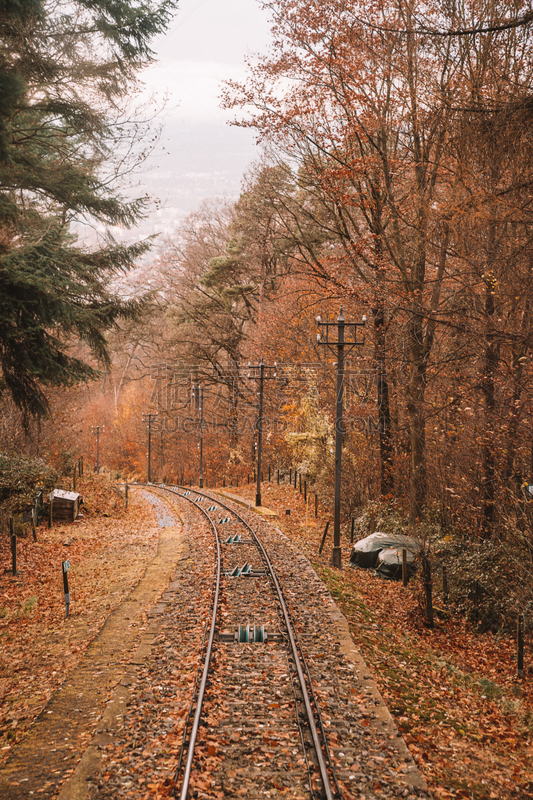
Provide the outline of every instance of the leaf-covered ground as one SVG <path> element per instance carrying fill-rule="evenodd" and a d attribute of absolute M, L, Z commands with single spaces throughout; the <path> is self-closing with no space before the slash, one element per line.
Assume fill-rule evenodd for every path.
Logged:
<path fill-rule="evenodd" d="M 349 541 L 343 538 L 343 571 L 329 567 L 330 534 L 322 557 L 317 554 L 326 518 L 322 512 L 316 522 L 310 505 L 307 516 L 302 496 L 292 488 L 263 484 L 263 503 L 280 514 L 274 522 L 307 554 L 349 620 L 353 637 L 367 662 L 394 717 L 436 798 L 470 798 L 474 800 L 526 800 L 533 797 L 533 693 L 526 652 L 526 677 L 520 680 L 516 676 L 514 637 L 478 633 L 458 615 L 438 616 L 434 630 L 426 629 L 419 611 L 416 587 L 379 580 L 369 572 L 348 567 Z M 86 500 L 83 519 L 75 523 L 38 528 L 38 541 L 18 539 L 18 576 L 12 578 L 8 537 L 0 540 L 0 757 L 5 757 L 76 663 L 113 609 L 126 597 L 156 553 L 159 530 L 154 520 L 148 523 L 145 504 L 130 494 L 130 508 L 125 515 L 123 498 L 91 476 L 80 489 Z M 72 602 L 70 619 L 65 620 L 61 562 L 69 558 L 72 566 L 69 573 Z M 251 486 L 237 491 L 253 503 L 256 489 Z"/>
<path fill-rule="evenodd" d="M 147 520 L 145 504 L 130 493 L 129 509 L 125 514 L 124 499 L 102 479 L 90 476 L 82 480 L 78 489 L 84 498 L 83 515 L 75 523 L 55 524 L 49 531 L 46 523 L 37 528 L 37 542 L 33 541 L 31 531 L 17 542 L 17 576 L 12 576 L 9 537 L 0 537 L 0 762 L 8 755 L 11 748 L 43 708 L 52 694 L 82 657 L 84 650 L 101 628 L 106 619 L 135 586 L 157 550 L 159 530 L 155 520 Z M 62 562 L 69 559 L 71 566 L 68 573 L 71 603 L 69 620 L 65 619 Z"/>
<path fill-rule="evenodd" d="M 347 536 L 342 536 L 344 570 L 334 570 L 328 565 L 332 541 L 330 532 L 321 557 L 318 553 L 327 515 L 314 520 L 314 505 L 309 505 L 307 515 L 302 495 L 293 488 L 264 483 L 262 491 L 263 505 L 277 511 L 280 517 L 274 522 L 306 553 L 348 619 L 353 637 L 367 663 L 394 718 L 436 798 L 469 798 L 473 800 L 526 800 L 533 797 L 533 668 L 526 665 L 532 654 L 526 652 L 525 678 L 518 679 L 516 673 L 516 645 L 513 636 L 478 633 L 463 618 L 444 609 L 432 630 L 425 627 L 419 605 L 416 583 L 407 587 L 375 577 L 371 571 L 348 567 L 350 544 Z M 254 504 L 256 487 L 247 486 L 233 491 Z M 441 600 L 437 595 L 435 599 L 438 608 Z"/>

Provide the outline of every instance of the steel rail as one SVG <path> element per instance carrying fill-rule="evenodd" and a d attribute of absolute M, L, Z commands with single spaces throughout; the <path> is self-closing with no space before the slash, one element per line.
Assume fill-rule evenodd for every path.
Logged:
<path fill-rule="evenodd" d="M 190 490 L 197 496 L 202 496 L 217 503 L 235 516 L 251 534 L 267 566 L 278 597 L 288 635 L 300 686 L 326 800 L 339 800 L 340 792 L 333 791 L 317 727 L 305 676 L 302 667 L 302 658 L 293 631 L 293 625 L 275 569 L 261 540 L 248 522 L 234 509 L 222 502 L 218 496 L 214 497 L 202 491 Z M 150 488 L 166 490 L 183 499 L 187 500 L 202 512 L 210 523 L 214 531 L 217 547 L 217 575 L 215 596 L 210 634 L 206 654 L 203 673 L 189 745 L 189 749 L 180 796 L 180 800 L 187 800 L 190 776 L 195 745 L 201 714 L 215 632 L 216 615 L 220 588 L 220 574 L 221 570 L 220 543 L 217 527 L 205 509 L 190 497 L 186 496 L 178 490 L 186 487 L 156 485 Z M 316 713 L 320 719 L 320 713 L 315 699 Z M 327 751 L 327 744 L 324 737 L 324 745 Z"/>
<path fill-rule="evenodd" d="M 331 783 L 319 736 L 314 713 L 312 707 L 306 680 L 301 663 L 302 659 L 294 636 L 292 620 L 284 599 L 284 595 L 271 560 L 262 542 L 256 533 L 246 520 L 234 509 L 219 500 L 218 496 L 214 497 L 203 492 L 198 492 L 194 494 L 207 497 L 234 514 L 251 534 L 268 568 L 278 596 L 289 638 L 291 649 L 297 672 L 315 751 L 325 795 L 327 800 L 335 800 L 335 794 L 332 790 Z M 319 711 L 317 706 L 317 715 L 320 716 Z"/>
<path fill-rule="evenodd" d="M 180 796 L 180 800 L 187 800 L 195 746 L 200 722 L 210 663 L 216 628 L 216 619 L 220 592 L 221 562 L 220 541 L 216 525 L 205 509 L 191 498 L 182 495 L 175 489 L 160 485 L 149 485 L 149 488 L 168 491 L 188 501 L 201 511 L 210 523 L 215 535 L 216 548 L 217 554 L 216 561 L 217 565 L 215 589 L 212 610 L 211 624 L 205 656 L 202 678 L 198 692 L 195 713 L 189 741 L 188 753 L 183 775 Z"/>
<path fill-rule="evenodd" d="M 278 596 L 285 622 L 301 688 L 304 702 L 317 759 L 319 763 L 319 770 L 327 800 L 334 800 L 334 794 L 332 790 L 326 763 L 324 757 L 313 710 L 310 699 L 298 649 L 292 628 L 292 623 L 277 576 L 271 561 L 261 541 L 256 537 L 256 542 L 262 553 L 263 557 L 268 565 Z"/>
<path fill-rule="evenodd" d="M 210 664 L 212 651 L 216 628 L 216 620 L 220 591 L 221 563 L 220 542 L 216 525 L 205 510 L 191 499 L 190 502 L 202 511 L 211 524 L 215 535 L 217 554 L 217 568 L 215 592 L 212 615 L 211 626 L 207 646 L 201 684 L 198 693 L 197 705 L 190 737 L 189 742 L 189 747 L 180 796 L 180 800 L 186 800 L 188 793 L 189 784 L 195 745 L 201 717 L 202 707 Z"/>

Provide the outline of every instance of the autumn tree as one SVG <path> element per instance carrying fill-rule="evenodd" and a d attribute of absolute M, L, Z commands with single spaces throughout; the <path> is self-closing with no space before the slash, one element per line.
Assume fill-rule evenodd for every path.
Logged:
<path fill-rule="evenodd" d="M 335 218 L 335 230 L 344 229 L 332 253 L 319 253 L 320 269 L 372 307 L 378 361 L 384 366 L 385 350 L 384 333 L 392 308 L 402 316 L 409 371 L 405 387 L 410 435 L 411 465 L 411 522 L 423 517 L 427 491 L 425 427 L 425 397 L 428 365 L 434 341 L 447 253 L 447 231 L 439 194 L 439 178 L 444 165 L 446 133 L 451 111 L 442 98 L 450 84 L 449 66 L 432 45 L 414 34 L 411 4 L 381 3 L 369 11 L 357 2 L 299 3 L 281 1 L 267 4 L 275 19 L 276 52 L 251 69 L 247 87 L 229 86 L 227 105 L 255 106 L 256 112 L 251 123 L 280 150 L 305 166 L 307 181 L 317 186 Z M 411 31 L 405 35 L 377 28 L 386 21 L 400 24 Z"/>
<path fill-rule="evenodd" d="M 527 365 L 531 351 L 531 225 L 530 204 L 532 180 L 533 153 L 529 136 L 532 74 L 528 55 L 530 36 L 529 27 L 520 26 L 504 32 L 491 32 L 457 41 L 456 48 L 469 69 L 461 104 L 461 111 L 450 144 L 455 164 L 455 208 L 451 221 L 454 228 L 454 251 L 460 261 L 466 312 L 463 324 L 468 338 L 470 363 L 475 367 L 470 373 L 471 395 L 481 399 L 483 425 L 479 432 L 479 458 L 474 460 L 475 480 L 481 499 L 481 531 L 490 536 L 498 522 L 497 505 L 505 510 L 511 497 L 520 496 L 520 484 L 529 469 L 529 459 L 518 445 L 524 410 L 531 395 L 531 378 Z"/>

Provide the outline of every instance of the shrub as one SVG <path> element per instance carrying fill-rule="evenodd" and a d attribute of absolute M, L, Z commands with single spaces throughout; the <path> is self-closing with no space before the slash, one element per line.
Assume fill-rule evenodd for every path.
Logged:
<path fill-rule="evenodd" d="M 533 564 L 530 549 L 518 541 L 500 540 L 456 540 L 447 542 L 440 556 L 447 567 L 450 602 L 483 630 L 509 630 L 515 627 L 517 614 L 530 614 L 533 608 L 533 586 L 531 580 Z"/>
<path fill-rule="evenodd" d="M 42 490 L 46 493 L 52 490 L 57 482 L 57 472 L 49 465 L 41 459 L 37 458 L 8 456 L 0 453 L 0 512 L 3 517 L 20 513 L 31 508 L 39 491 Z"/>

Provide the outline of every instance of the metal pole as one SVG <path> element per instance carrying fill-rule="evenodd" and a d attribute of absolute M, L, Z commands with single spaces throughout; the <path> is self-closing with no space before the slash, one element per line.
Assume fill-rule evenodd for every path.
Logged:
<path fill-rule="evenodd" d="M 68 578 L 68 571 L 70 564 L 69 560 L 62 562 L 62 568 L 64 588 L 64 593 L 66 609 L 66 618 L 69 618 L 70 597 Z"/>
<path fill-rule="evenodd" d="M 262 426 L 263 404 L 264 369 L 263 357 L 260 363 L 260 376 L 259 399 L 258 431 L 257 465 L 257 475 L 256 498 L 255 505 L 257 507 L 261 506 L 261 460 L 262 436 Z"/>
<path fill-rule="evenodd" d="M 319 548 L 319 554 L 321 554 L 325 543 L 326 538 L 330 523 L 329 519 L 326 524 L 325 528 L 320 547 Z"/>
<path fill-rule="evenodd" d="M 204 388 L 200 387 L 199 393 L 200 397 L 200 471 L 199 488 L 202 489 L 204 485 L 203 476 L 203 440 L 204 418 L 204 407 L 203 402 L 204 392 Z"/>
<path fill-rule="evenodd" d="M 335 436 L 335 482 L 334 515 L 333 545 L 331 565 L 338 568 L 342 567 L 341 551 L 340 524 L 341 500 L 341 472 L 343 429 L 343 401 L 344 379 L 344 332 L 345 322 L 341 308 L 337 322 L 338 329 L 337 352 L 338 357 L 337 364 L 337 390 Z"/>

